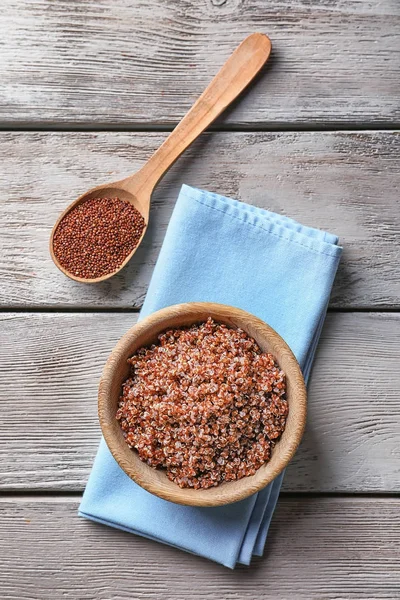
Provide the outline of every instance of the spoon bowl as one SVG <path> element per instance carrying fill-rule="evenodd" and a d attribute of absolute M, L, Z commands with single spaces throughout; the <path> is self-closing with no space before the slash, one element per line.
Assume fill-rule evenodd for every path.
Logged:
<path fill-rule="evenodd" d="M 106 280 L 121 270 L 130 260 L 142 241 L 148 224 L 151 194 L 158 182 L 182 153 L 225 109 L 247 86 L 260 70 L 269 57 L 271 50 L 271 42 L 266 34 L 252 33 L 239 45 L 189 111 L 160 147 L 138 172 L 120 181 L 110 183 L 93 188 L 74 201 L 61 215 L 54 226 L 50 239 L 50 254 L 57 267 L 70 278 L 83 283 L 96 283 Z M 137 209 L 144 219 L 145 225 L 142 235 L 135 247 L 116 270 L 93 279 L 77 277 L 62 266 L 55 255 L 53 246 L 54 234 L 60 222 L 73 208 L 89 199 L 115 197 L 129 202 Z"/>
<path fill-rule="evenodd" d="M 50 239 L 50 254 L 53 261 L 59 270 L 65 274 L 70 278 L 81 283 L 98 283 L 106 280 L 121 270 L 130 260 L 138 248 L 147 230 L 149 213 L 150 195 L 148 199 L 142 194 L 139 199 L 130 191 L 125 183 L 126 179 L 121 181 L 114 182 L 93 188 L 82 195 L 69 205 L 65 211 L 58 218 L 53 228 Z M 66 270 L 59 262 L 54 252 L 53 243 L 54 236 L 58 226 L 62 220 L 72 209 L 89 200 L 96 198 L 116 198 L 129 202 L 141 214 L 145 222 L 142 234 L 136 246 L 116 270 L 96 278 L 82 278 Z"/>

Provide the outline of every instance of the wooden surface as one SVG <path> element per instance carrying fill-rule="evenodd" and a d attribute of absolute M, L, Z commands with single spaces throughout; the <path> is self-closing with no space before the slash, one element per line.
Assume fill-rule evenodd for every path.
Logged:
<path fill-rule="evenodd" d="M 400 265 L 399 146 L 400 98 L 400 6 L 397 0 L 199 0 L 57 0 L 3 0 L 0 24 L 0 533 L 0 596 L 6 600 L 243 600 L 319 600 L 396 599 L 400 597 L 399 541 L 400 477 Z M 271 527 L 265 556 L 233 571 L 142 538 L 78 519 L 77 508 L 100 438 L 96 407 L 97 383 L 106 358 L 118 338 L 136 321 L 181 183 L 194 185 L 261 206 L 339 235 L 344 250 L 310 384 L 308 425 L 300 449 L 289 467 Z M 49 234 L 59 212 L 81 193 L 95 184 L 125 177 L 141 167 L 185 113 L 241 40 L 254 30 L 269 34 L 274 47 L 271 59 L 254 84 L 174 166 L 154 193 L 149 229 L 132 262 L 116 278 L 97 286 L 84 286 L 61 276 L 48 255 Z"/>
<path fill-rule="evenodd" d="M 344 249 L 331 300 L 331 306 L 349 308 L 400 307 L 400 265 L 398 247 L 400 228 L 400 176 L 399 172 L 400 136 L 398 132 L 373 132 L 303 133 L 217 133 L 204 135 L 175 165 L 153 195 L 149 229 L 141 246 L 126 269 L 109 281 L 97 286 L 86 286 L 73 282 L 57 271 L 49 256 L 48 245 L 51 229 L 60 212 L 78 195 L 98 182 L 119 179 L 138 169 L 164 139 L 167 134 L 143 133 L 0 133 L 0 188 L 3 208 L 0 213 L 0 237 L 2 241 L 0 268 L 5 285 L 0 293 L 0 304 L 5 307 L 34 307 L 128 308 L 141 306 L 180 186 L 185 183 L 225 194 L 292 217 L 309 225 L 326 229 L 338 235 Z"/>
<path fill-rule="evenodd" d="M 28 480 L 30 490 L 82 492 L 101 436 L 97 416 L 97 388 L 103 365 L 116 342 L 136 321 L 138 315 L 112 313 L 22 314 L 3 313 L 0 323 L 0 404 L 2 408 L 0 423 L 0 490 L 25 490 Z M 400 360 L 400 315 L 384 313 L 334 313 L 328 315 L 315 363 L 309 391 L 307 428 L 302 444 L 287 472 L 283 489 L 290 492 L 361 492 L 400 493 L 400 405 L 399 401 L 400 375 L 398 367 Z M 13 396 L 18 384 L 18 400 Z M 21 422 L 29 423 L 28 427 L 20 427 Z"/>
<path fill-rule="evenodd" d="M 11 497 L 0 500 L 0 534 L 3 541 L 0 548 L 0 560 L 7 575 L 2 582 L 3 598 L 28 598 L 76 600 L 90 600 L 97 598 L 104 600 L 140 599 L 159 600 L 211 600 L 223 598 L 229 600 L 283 600 L 316 598 L 326 600 L 373 600 L 398 598 L 400 591 L 400 553 L 399 549 L 400 523 L 398 516 L 400 500 L 392 498 L 317 498 L 311 497 L 281 498 L 271 526 L 264 558 L 254 560 L 250 568 L 240 567 L 233 571 L 199 558 L 145 539 L 83 520 L 77 516 L 79 498 Z M 20 596 L 15 594 L 16 589 L 24 590 Z"/>
<path fill-rule="evenodd" d="M 272 62 L 247 95 L 219 122 L 232 125 L 249 124 L 259 126 L 272 125 L 279 128 L 294 124 L 392 123 L 400 118 L 398 73 L 399 69 L 398 40 L 400 8 L 398 0 L 345 0 L 153 0 L 149 1 L 113 0 L 29 0 L 3 0 L 0 38 L 3 44 L 0 77 L 2 84 L 0 118 L 4 124 L 26 126 L 43 124 L 68 127 L 87 126 L 99 127 L 172 125 L 178 122 L 241 40 L 250 33 L 256 31 L 267 33 L 273 41 Z"/>

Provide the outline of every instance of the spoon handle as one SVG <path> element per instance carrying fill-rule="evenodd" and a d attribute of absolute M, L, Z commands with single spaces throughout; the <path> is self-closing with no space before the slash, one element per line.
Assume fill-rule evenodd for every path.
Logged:
<path fill-rule="evenodd" d="M 271 49 L 271 42 L 265 34 L 253 33 L 246 38 L 236 49 L 189 111 L 160 147 L 138 173 L 132 177 L 132 183 L 134 183 L 135 191 L 144 190 L 151 193 L 157 183 L 182 153 L 225 109 L 246 87 L 259 71 L 269 57 Z"/>

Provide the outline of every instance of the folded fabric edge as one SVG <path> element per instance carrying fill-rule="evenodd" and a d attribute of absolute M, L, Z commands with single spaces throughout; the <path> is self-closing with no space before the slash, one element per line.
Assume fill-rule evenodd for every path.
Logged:
<path fill-rule="evenodd" d="M 252 558 L 257 539 L 259 535 L 259 531 L 263 521 L 265 513 L 267 509 L 273 483 L 271 483 L 258 493 L 255 505 L 253 509 L 241 547 L 237 562 L 244 565 L 249 566 Z"/>
<path fill-rule="evenodd" d="M 230 562 L 225 562 L 216 560 L 207 556 L 203 556 L 186 548 L 168 542 L 158 537 L 152 536 L 141 531 L 137 531 L 110 520 L 105 520 L 80 510 L 78 510 L 78 516 L 87 520 L 116 529 L 148 539 L 152 541 L 172 547 L 180 551 L 184 550 L 186 552 L 194 556 L 200 556 L 205 559 L 216 563 L 233 570 L 237 564 L 237 560 Z"/>
<path fill-rule="evenodd" d="M 321 253 L 330 256 L 340 256 L 342 249 L 338 244 L 338 237 L 325 231 L 305 226 L 287 217 L 227 197 L 183 184 L 178 198 L 185 198 L 196 201 L 215 210 L 222 212 L 247 224 L 262 229 L 272 235 L 295 243 L 317 253 Z"/>
<path fill-rule="evenodd" d="M 264 552 L 264 549 L 269 529 L 279 496 L 285 472 L 284 470 L 271 484 L 271 490 L 265 510 L 263 518 L 259 526 L 257 538 L 255 541 L 253 551 L 253 556 L 262 556 Z M 315 332 L 307 357 L 306 364 L 302 367 L 304 379 L 308 386 L 313 361 L 320 337 L 322 331 L 328 305 L 326 305 L 325 309 L 322 313 Z"/>
<path fill-rule="evenodd" d="M 258 534 L 253 551 L 253 556 L 262 556 L 264 552 L 264 549 L 269 529 L 278 499 L 285 472 L 284 470 L 273 482 L 271 492 L 268 500 L 268 504 L 266 508 L 262 522 L 260 526 Z"/>

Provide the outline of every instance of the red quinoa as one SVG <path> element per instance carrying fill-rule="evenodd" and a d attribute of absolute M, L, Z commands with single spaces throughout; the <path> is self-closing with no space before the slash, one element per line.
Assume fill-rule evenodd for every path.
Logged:
<path fill-rule="evenodd" d="M 129 202 L 116 198 L 95 198 L 83 202 L 68 212 L 58 225 L 53 238 L 53 249 L 58 262 L 70 273 L 81 278 L 90 279 L 99 277 L 114 272 L 137 245 L 145 227 L 144 217 Z"/>
<path fill-rule="evenodd" d="M 254 474 L 261 465 L 270 459 L 272 449 L 284 430 L 288 411 L 285 377 L 271 354 L 263 353 L 253 339 L 240 329 L 230 329 L 209 319 L 204 323 L 183 329 L 169 330 L 159 336 L 158 343 L 148 348 L 140 348 L 130 360 L 131 376 L 124 383 L 116 417 L 119 421 L 128 445 L 137 450 L 140 458 L 154 468 L 165 467 L 168 478 L 181 487 L 206 488 Z"/>

